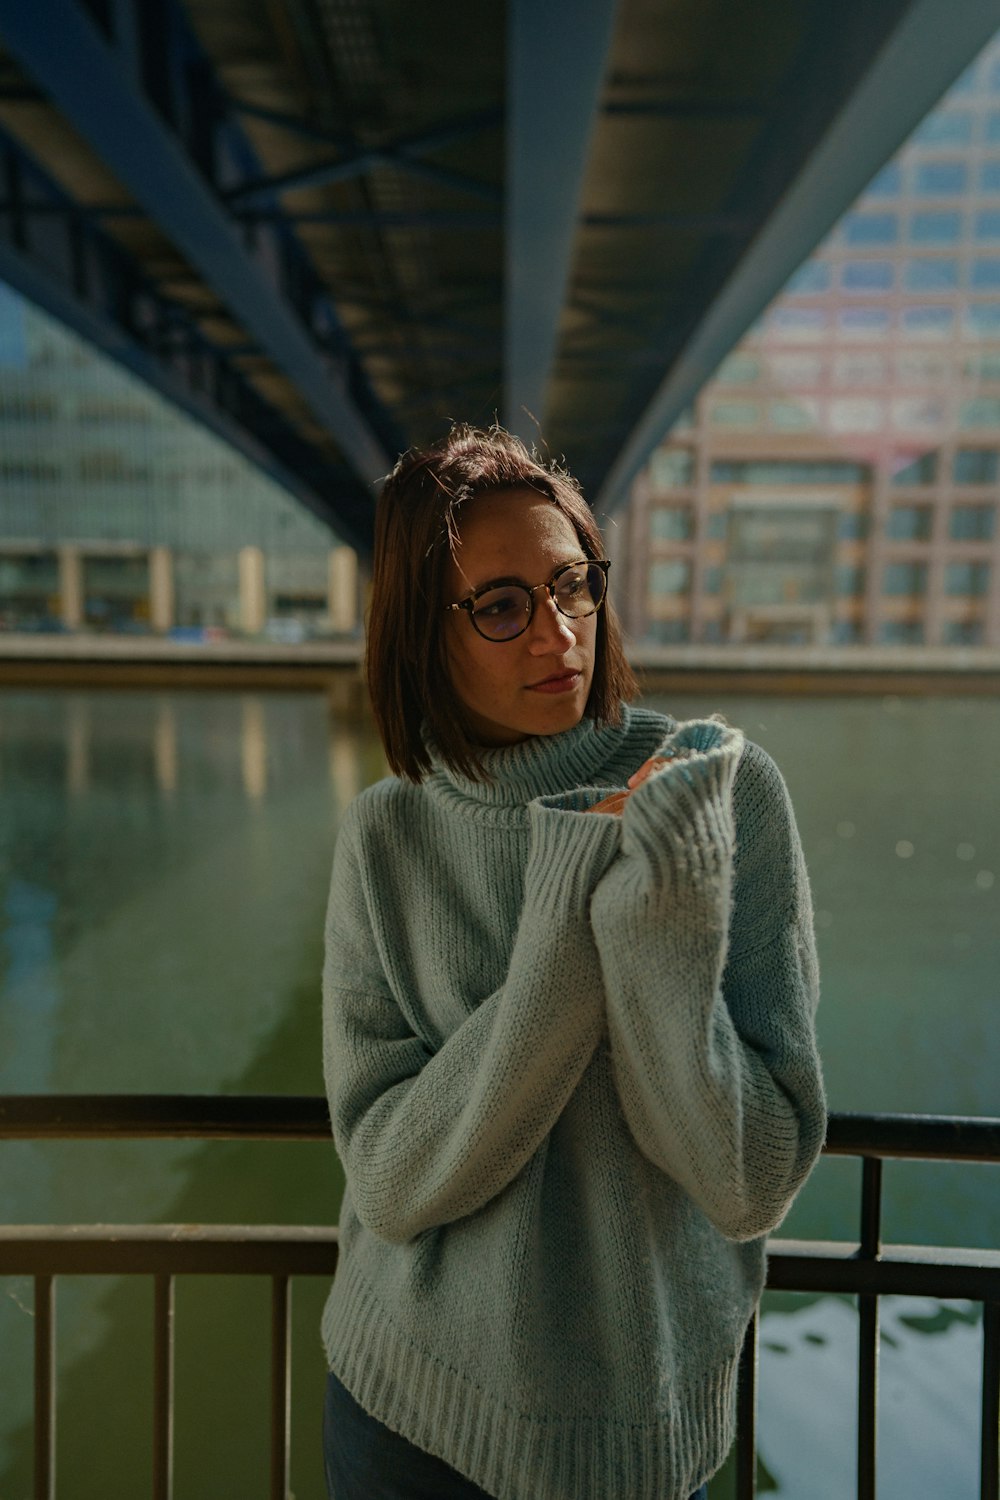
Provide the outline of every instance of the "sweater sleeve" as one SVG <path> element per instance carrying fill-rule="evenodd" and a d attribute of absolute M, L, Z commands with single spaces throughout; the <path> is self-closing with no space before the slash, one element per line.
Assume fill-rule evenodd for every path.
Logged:
<path fill-rule="evenodd" d="M 787 791 L 771 758 L 728 726 L 696 721 L 680 727 L 666 748 L 681 748 L 683 755 L 637 789 L 624 807 L 622 856 L 604 876 L 592 899 L 592 918 L 605 984 L 614 1076 L 625 1118 L 642 1153 L 686 1190 L 723 1234 L 736 1241 L 764 1235 L 780 1222 L 822 1147 L 825 1107 L 814 1030 L 818 980 L 807 875 Z"/>
<path fill-rule="evenodd" d="M 548 1134 L 588 1064 L 604 1029 L 600 968 L 587 913 L 591 890 L 617 851 L 620 833 L 615 820 L 531 807 L 531 836 L 522 911 L 504 984 L 480 1002 L 436 1051 L 415 1034 L 380 964 L 363 864 L 347 830 L 342 832 L 336 848 L 327 926 L 324 978 L 324 1067 L 335 1140 L 346 1172 L 355 1211 L 363 1224 L 383 1239 L 402 1244 L 432 1226 L 456 1220 L 481 1208 L 514 1179 Z"/>

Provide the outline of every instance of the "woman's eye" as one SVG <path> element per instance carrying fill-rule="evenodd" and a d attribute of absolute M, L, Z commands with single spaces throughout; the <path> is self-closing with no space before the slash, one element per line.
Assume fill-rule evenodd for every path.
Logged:
<path fill-rule="evenodd" d="M 497 619 L 517 610 L 520 604 L 515 594 L 489 595 L 489 597 L 477 604 L 475 611 L 477 618 L 484 619 Z"/>

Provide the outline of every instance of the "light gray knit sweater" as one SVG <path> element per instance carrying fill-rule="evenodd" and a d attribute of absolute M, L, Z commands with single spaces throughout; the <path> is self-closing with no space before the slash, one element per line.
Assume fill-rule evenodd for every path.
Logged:
<path fill-rule="evenodd" d="M 781 1219 L 819 1152 L 826 1121 L 814 1033 L 817 975 L 806 872 L 787 792 L 773 761 L 736 730 L 710 720 L 682 724 L 645 710 L 625 709 L 620 726 L 596 729 L 589 719 L 566 733 L 487 753 L 488 784 L 472 783 L 440 765 L 419 787 L 390 778 L 367 790 L 350 807 L 337 843 L 328 918 L 324 1010 L 324 1060 L 334 1133 L 348 1181 L 341 1217 L 341 1262 L 322 1322 L 329 1365 L 366 1410 L 503 1500 L 683 1500 L 722 1462 L 731 1440 L 736 1357 L 763 1280 L 764 1237 Z M 622 817 L 582 813 L 666 744 L 689 750 L 629 798 Z"/>

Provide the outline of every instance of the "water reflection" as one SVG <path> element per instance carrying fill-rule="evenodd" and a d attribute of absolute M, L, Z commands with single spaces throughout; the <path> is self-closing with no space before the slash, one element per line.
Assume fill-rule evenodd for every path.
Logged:
<path fill-rule="evenodd" d="M 319 992 L 323 914 L 335 828 L 347 803 L 385 768 L 374 734 L 345 704 L 310 694 L 11 692 L 0 696 L 0 1087 L 13 1091 L 318 1092 L 320 1081 Z M 789 782 L 813 883 L 823 979 L 820 1033 L 833 1107 L 985 1114 L 996 1110 L 995 976 L 1000 968 L 1000 804 L 982 793 L 994 784 L 1000 711 L 991 701 L 676 699 L 656 703 L 684 717 L 719 710 L 775 754 Z M 321 1220 L 329 1206 L 328 1167 L 309 1179 L 278 1153 L 272 1167 L 248 1149 L 235 1175 L 208 1153 L 173 1144 L 151 1165 L 148 1145 L 0 1145 L 0 1180 L 5 1212 L 13 1220 L 251 1216 L 260 1210 L 276 1221 Z M 761 1450 L 789 1499 L 818 1500 L 834 1401 L 848 1392 L 840 1448 L 849 1453 L 854 1355 L 851 1308 L 827 1298 L 785 1325 L 766 1320 L 765 1338 L 792 1351 L 766 1354 Z M 897 1242 L 992 1244 L 1000 1241 L 1000 1198 L 991 1169 L 916 1168 L 910 1173 L 887 1172 L 887 1235 Z M 2 1457 L 5 1423 L 14 1426 L 30 1400 L 30 1327 L 4 1288 L 0 1315 L 0 1495 L 22 1492 Z M 929 1336 L 959 1400 L 976 1411 L 979 1374 L 949 1363 L 970 1325 L 959 1322 L 933 1334 L 905 1324 L 903 1305 L 887 1324 L 900 1352 L 899 1385 L 921 1391 Z M 792 1213 L 787 1234 L 847 1239 L 855 1233 L 857 1181 L 826 1162 Z M 95 1385 L 90 1359 L 108 1332 L 96 1290 L 70 1290 L 59 1339 L 80 1390 Z M 942 779 L 940 749 L 944 714 L 963 755 L 963 776 Z M 907 1473 L 888 1458 L 882 1500 L 912 1500 Z M 964 1417 L 942 1451 L 952 1459 L 968 1438 Z M 936 1429 L 913 1407 L 913 1433 Z M 229 1493 L 251 1493 L 253 1474 L 234 1482 Z M 965 1493 L 954 1483 L 934 1491 L 956 1500 Z"/>

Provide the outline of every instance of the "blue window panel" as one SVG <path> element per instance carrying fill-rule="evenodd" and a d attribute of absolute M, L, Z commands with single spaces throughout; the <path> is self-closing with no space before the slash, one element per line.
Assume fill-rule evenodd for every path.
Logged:
<path fill-rule="evenodd" d="M 981 597 L 989 592 L 990 571 L 989 564 L 982 561 L 967 561 L 963 560 L 947 563 L 945 571 L 945 593 L 949 596 L 974 596 Z"/>
<path fill-rule="evenodd" d="M 973 288 L 993 290 L 1000 288 L 1000 258 L 980 258 L 973 261 L 970 272 L 970 284 Z"/>
<path fill-rule="evenodd" d="M 994 449 L 959 448 L 953 457 L 953 479 L 956 484 L 992 484 L 996 482 L 1000 468 L 1000 454 Z"/>
<path fill-rule="evenodd" d="M 912 243 L 929 244 L 948 244 L 957 242 L 961 238 L 962 217 L 958 212 L 950 211 L 933 212 L 926 211 L 915 213 L 912 217 L 910 227 L 910 239 Z"/>
<path fill-rule="evenodd" d="M 840 310 L 838 321 L 841 334 L 847 338 L 873 338 L 889 332 L 891 321 L 888 310 L 874 307 L 847 307 Z"/>
<path fill-rule="evenodd" d="M 727 517 L 725 513 L 719 512 L 713 512 L 707 517 L 706 534 L 710 539 L 724 539 L 727 532 Z"/>
<path fill-rule="evenodd" d="M 1000 160 L 991 160 L 983 163 L 980 168 L 979 185 L 980 191 L 986 193 L 1000 193 Z"/>
<path fill-rule="evenodd" d="M 925 161 L 917 164 L 914 174 L 914 192 L 920 196 L 944 196 L 964 193 L 968 186 L 968 164 L 963 161 Z"/>
<path fill-rule="evenodd" d="M 650 570 L 650 588 L 653 595 L 670 595 L 686 593 L 690 587 L 690 563 L 685 559 L 675 559 L 654 563 Z"/>
<path fill-rule="evenodd" d="M 944 643 L 950 645 L 978 645 L 983 643 L 983 624 L 981 620 L 948 620 L 943 623 L 942 638 Z"/>
<path fill-rule="evenodd" d="M 963 145 L 972 143 L 973 117 L 968 111 L 943 109 L 929 114 L 917 128 L 911 139 L 922 144 L 939 145 Z"/>
<path fill-rule="evenodd" d="M 924 643 L 924 627 L 922 622 L 897 620 L 884 622 L 880 629 L 880 640 L 886 644 L 919 645 Z"/>
<path fill-rule="evenodd" d="M 898 561 L 886 563 L 883 573 L 883 595 L 893 597 L 923 595 L 926 591 L 927 564 L 923 562 Z"/>
<path fill-rule="evenodd" d="M 902 328 L 905 335 L 921 338 L 941 338 L 947 336 L 952 330 L 955 319 L 955 309 L 947 306 L 907 307 L 902 312 Z"/>
<path fill-rule="evenodd" d="M 843 224 L 844 236 L 848 244 L 861 245 L 886 244 L 896 243 L 899 236 L 898 216 L 890 213 L 866 213 L 858 212 L 846 214 Z"/>
<path fill-rule="evenodd" d="M 891 481 L 894 486 L 905 487 L 916 485 L 927 485 L 935 482 L 937 475 L 937 452 L 930 451 L 912 459 L 893 473 Z"/>
<path fill-rule="evenodd" d="M 985 140 L 989 143 L 995 143 L 1000 142 L 1000 113 L 991 113 L 987 118 L 985 126 Z"/>
<path fill-rule="evenodd" d="M 846 261 L 842 270 L 842 285 L 845 290 L 878 292 L 892 290 L 894 269 L 892 261 L 874 260 Z"/>
<path fill-rule="evenodd" d="M 886 535 L 893 540 L 926 540 L 930 538 L 932 517 L 930 506 L 894 506 L 890 512 L 886 522 Z"/>
<path fill-rule="evenodd" d="M 989 504 L 975 505 L 959 505 L 953 505 L 949 519 L 949 538 L 956 541 L 989 541 L 993 539 L 995 527 L 996 511 L 995 506 Z"/>
<path fill-rule="evenodd" d="M 856 597 L 864 594 L 865 582 L 865 570 L 863 566 L 847 565 L 839 565 L 836 570 L 836 591 L 839 597 Z"/>
<path fill-rule="evenodd" d="M 948 257 L 910 259 L 905 264 L 903 278 L 904 289 L 911 291 L 957 290 L 959 277 L 957 259 Z"/>
<path fill-rule="evenodd" d="M 867 535 L 868 529 L 867 516 L 860 512 L 843 512 L 838 516 L 837 534 L 838 540 L 863 540 Z"/>
<path fill-rule="evenodd" d="M 1000 338 L 1000 302 L 983 302 L 969 303 L 964 312 L 965 331 L 972 338 Z"/>
<path fill-rule="evenodd" d="M 975 239 L 980 240 L 1000 240 L 1000 210 L 984 210 L 977 213 L 975 220 Z"/>
<path fill-rule="evenodd" d="M 705 568 L 703 575 L 703 589 L 706 594 L 715 596 L 721 594 L 724 576 L 724 568 L 715 564 Z"/>
<path fill-rule="evenodd" d="M 785 289 L 787 293 L 820 293 L 828 290 L 831 283 L 830 265 L 827 261 L 809 260 L 799 267 L 787 283 Z"/>
<path fill-rule="evenodd" d="M 866 196 L 885 197 L 897 196 L 900 192 L 902 187 L 902 174 L 899 164 L 895 162 L 890 162 L 875 176 L 866 189 Z"/>

